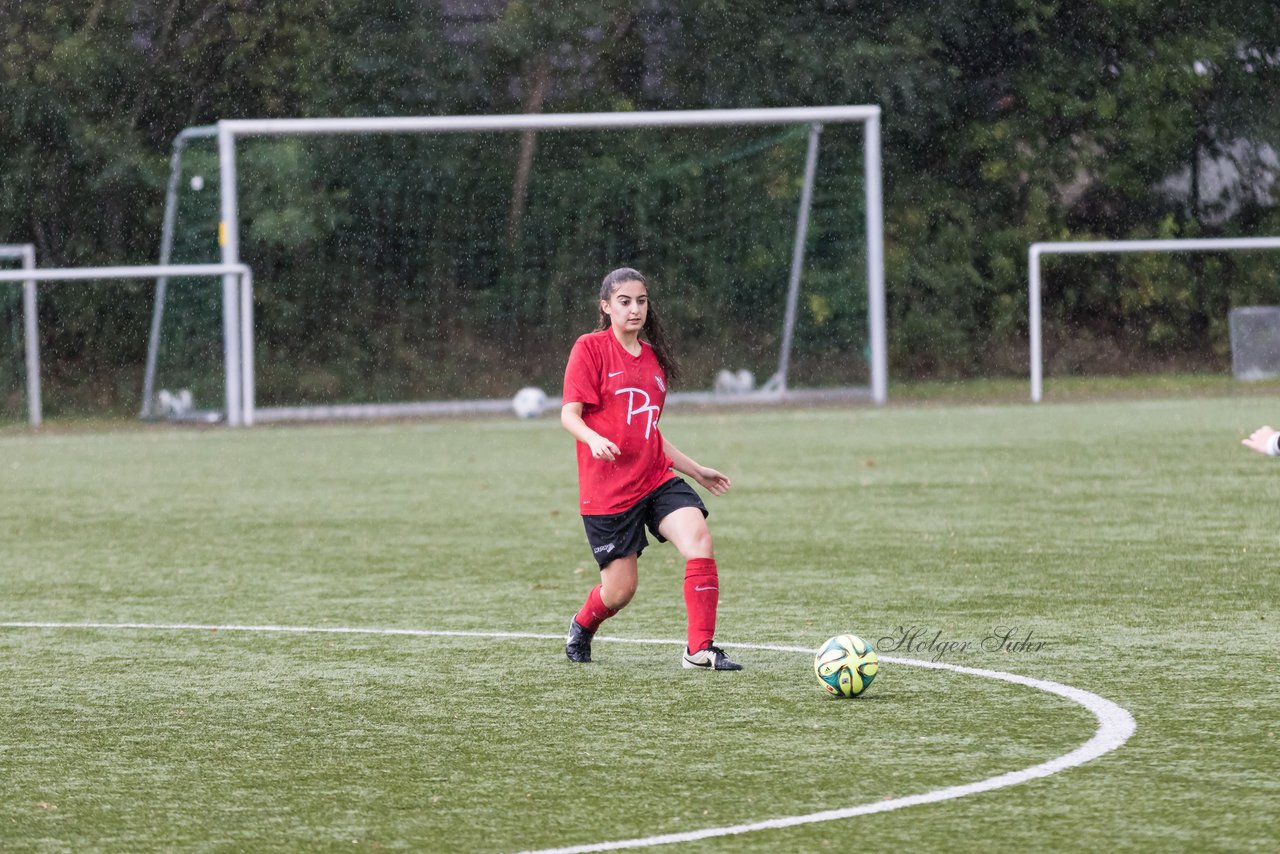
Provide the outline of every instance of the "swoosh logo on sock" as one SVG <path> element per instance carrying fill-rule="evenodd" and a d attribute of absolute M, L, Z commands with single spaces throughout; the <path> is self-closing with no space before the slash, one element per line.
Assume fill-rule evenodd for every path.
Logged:
<path fill-rule="evenodd" d="M 718 592 L 718 587 L 713 586 L 701 587 L 695 586 L 695 592 L 699 592 L 711 590 L 717 590 Z"/>

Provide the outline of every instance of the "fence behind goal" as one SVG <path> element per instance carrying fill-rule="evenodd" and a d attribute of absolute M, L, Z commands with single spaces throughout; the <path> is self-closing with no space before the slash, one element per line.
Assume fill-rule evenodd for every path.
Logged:
<path fill-rule="evenodd" d="M 749 370 L 759 386 L 777 372 L 813 123 L 805 117 L 752 125 L 539 131 L 525 182 L 520 178 L 521 133 L 326 132 L 300 121 L 222 124 L 241 128 L 234 143 L 239 225 L 225 226 L 256 273 L 256 410 L 259 418 L 340 414 L 339 405 L 506 400 L 524 384 L 558 392 L 565 358 L 575 336 L 595 328 L 598 281 L 613 266 L 636 266 L 650 276 L 653 299 L 675 337 L 689 376 L 680 389 L 710 391 L 720 370 Z M 788 387 L 874 390 L 876 367 L 869 269 L 880 269 L 878 129 L 822 122 L 800 277 Z M 198 404 L 212 398 L 220 382 L 207 370 L 222 311 L 209 289 L 172 281 L 159 332 L 154 388 L 193 388 Z M 174 262 L 199 263 L 217 260 L 224 164 L 211 137 L 188 140 L 179 182 L 171 255 Z M 866 186 L 866 149 L 875 132 L 875 188 Z M 258 137 L 262 126 L 289 131 Z"/>

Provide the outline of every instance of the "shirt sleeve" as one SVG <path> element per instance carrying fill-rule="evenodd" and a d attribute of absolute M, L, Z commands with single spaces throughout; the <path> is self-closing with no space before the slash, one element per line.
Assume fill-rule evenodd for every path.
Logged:
<path fill-rule="evenodd" d="M 588 406 L 596 406 L 600 403 L 599 384 L 599 366 L 598 355 L 587 343 L 586 337 L 578 339 L 571 351 L 565 373 L 562 398 L 562 403 L 580 402 Z"/>

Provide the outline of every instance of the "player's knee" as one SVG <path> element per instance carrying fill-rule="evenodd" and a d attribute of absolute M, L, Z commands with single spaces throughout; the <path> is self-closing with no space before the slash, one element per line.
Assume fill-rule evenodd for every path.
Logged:
<path fill-rule="evenodd" d="M 704 527 L 699 531 L 694 532 L 680 543 L 680 550 L 685 560 L 700 558 L 714 558 L 712 537 L 708 529 Z"/>
<path fill-rule="evenodd" d="M 603 583 L 601 593 L 601 599 L 607 608 L 618 610 L 626 606 L 633 598 L 637 588 L 636 581 L 624 581 L 626 582 Z"/>

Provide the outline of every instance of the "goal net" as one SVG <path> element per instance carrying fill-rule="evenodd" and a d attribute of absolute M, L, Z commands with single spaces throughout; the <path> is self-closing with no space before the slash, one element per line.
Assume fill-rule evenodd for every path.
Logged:
<path fill-rule="evenodd" d="M 1274 378 L 1280 375 L 1280 306 L 1248 306 L 1233 308 L 1229 313 L 1229 330 L 1233 375 L 1236 379 L 1250 381 Z"/>
<path fill-rule="evenodd" d="M 866 394 L 870 379 L 864 130 L 857 124 L 822 124 L 810 194 L 805 192 L 811 124 L 541 131 L 531 141 L 517 133 L 381 134 L 247 136 L 236 142 L 239 258 L 255 269 L 254 338 L 257 420 L 356 414 L 393 414 L 404 401 L 506 404 L 518 388 L 533 385 L 558 395 L 567 353 L 577 335 L 595 328 L 598 281 L 612 268 L 631 265 L 647 273 L 654 304 L 676 341 L 686 377 L 677 390 L 722 397 L 759 389 L 817 389 Z M 221 401 L 222 305 L 207 283 L 170 281 L 161 320 L 153 387 L 159 391 L 189 390 L 196 408 Z M 210 263 L 219 259 L 217 139 L 192 139 L 183 158 L 170 258 L 171 263 Z M 785 378 L 778 379 L 791 278 L 800 278 Z M 797 253 L 798 221 L 804 216 L 804 238 Z"/>
<path fill-rule="evenodd" d="M 218 418 L 225 395 L 223 361 L 224 331 L 221 324 L 220 293 L 202 278 L 164 277 L 157 280 L 155 312 L 150 337 L 142 406 L 143 417 L 179 417 L 203 421 Z M 218 263 L 220 257 L 218 246 L 219 171 L 216 141 L 208 134 L 186 135 L 177 139 L 159 263 L 190 264 Z"/>

